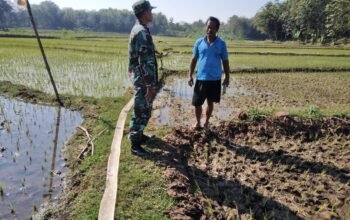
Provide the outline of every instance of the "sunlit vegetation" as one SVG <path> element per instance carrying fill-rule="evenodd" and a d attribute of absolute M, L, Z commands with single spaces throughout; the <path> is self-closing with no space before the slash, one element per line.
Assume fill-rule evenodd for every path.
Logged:
<path fill-rule="evenodd" d="M 56 82 L 58 90 L 62 93 L 77 95 L 93 96 L 97 97 L 122 95 L 126 90 L 129 85 L 127 70 L 127 42 L 125 37 L 125 42 L 85 41 L 71 40 L 73 41 L 59 40 L 44 40 L 43 42 L 54 78 Z M 9 39 L 1 41 L 0 72 L 0 80 L 7 80 L 17 84 L 21 84 L 50 93 L 53 91 L 39 50 L 34 39 L 25 40 L 13 39 Z"/>
<path fill-rule="evenodd" d="M 251 119 L 259 121 L 280 112 L 288 112 L 290 115 L 315 119 L 331 116 L 341 117 L 350 115 L 349 87 L 350 83 L 350 47 L 306 45 L 295 42 L 249 41 L 227 41 L 230 54 L 231 84 L 225 97 L 234 107 L 247 112 Z M 43 43 L 59 93 L 64 95 L 68 101 L 74 96 L 92 96 L 77 103 L 74 108 L 86 110 L 82 105 L 88 103 L 92 105 L 91 109 L 93 113 L 86 125 L 93 134 L 97 134 L 106 129 L 96 141 L 96 155 L 86 157 L 74 165 L 72 192 L 67 194 L 66 207 L 56 212 L 64 211 L 64 218 L 73 219 L 97 219 L 99 204 L 105 184 L 105 169 L 115 124 L 120 110 L 130 97 L 128 91 L 130 84 L 127 71 L 128 59 L 128 35 L 56 31 L 58 32 L 42 32 L 43 35 L 54 37 L 43 39 Z M 166 219 L 165 210 L 176 203 L 175 199 L 169 197 L 164 189 L 166 182 L 162 177 L 163 168 L 156 165 L 155 161 L 142 160 L 132 155 L 129 150 L 130 144 L 125 136 L 122 149 L 118 198 L 116 217 L 122 219 L 134 218 Z M 37 116 L 29 116 L 38 126 L 47 131 L 43 136 L 33 133 L 24 116 L 30 111 L 42 116 L 46 111 L 30 107 L 23 108 L 21 104 L 13 105 L 0 99 L 0 114 L 1 132 L 5 134 L 14 134 L 11 144 L 5 145 L 14 147 L 2 153 L 10 164 L 17 165 L 22 173 L 29 174 L 35 168 L 43 178 L 41 186 L 48 190 L 51 169 L 50 165 L 53 146 L 36 141 L 35 137 L 51 140 L 55 127 L 46 127 L 38 122 L 43 120 Z M 0 38 L 0 81 L 10 81 L 17 85 L 23 85 L 52 95 L 53 91 L 35 39 L 31 38 Z M 164 70 L 159 73 L 173 73 L 168 70 L 181 70 L 171 76 L 177 79 L 178 88 L 173 90 L 172 96 L 189 96 L 186 76 L 195 39 L 185 38 L 162 37 L 157 36 L 153 38 L 157 48 L 164 56 L 157 61 L 162 61 Z M 191 106 L 186 106 L 187 101 L 174 102 L 174 110 L 188 111 L 174 113 L 174 118 L 181 117 L 177 123 L 188 124 L 193 117 L 188 110 Z M 20 174 L 14 184 L 25 193 L 31 192 L 31 177 Z M 161 138 L 172 130 L 167 127 L 151 127 L 149 130 Z M 212 162 L 210 142 L 202 148 L 198 148 L 206 160 Z M 9 201 L 5 193 L 12 191 L 1 178 L 0 193 L 5 201 Z M 27 203 L 29 212 L 37 212 L 42 200 Z M 7 213 L 19 214 L 21 207 L 14 203 L 15 210 L 7 205 L 5 208 Z M 195 190 L 199 195 L 203 190 L 203 183 L 196 179 Z M 215 213 L 211 201 L 207 197 L 206 202 L 207 213 Z M 220 196 L 220 187 L 214 184 L 211 190 Z M 223 120 L 237 119 L 232 115 L 222 115 Z M 230 158 L 231 152 L 223 150 L 224 159 Z M 259 181 L 249 183 L 251 188 L 258 187 Z M 250 161 L 243 157 L 240 162 L 246 166 Z M 254 70 L 254 73 L 240 73 L 241 70 Z M 2 90 L 6 93 L 16 86 L 12 86 Z M 273 163 L 267 160 L 267 166 L 272 167 Z M 58 116 L 55 109 L 50 116 Z M 229 192 L 225 192 L 225 197 L 230 198 Z M 20 94 L 21 88 L 12 94 Z M 185 114 L 191 119 L 183 120 Z M 271 192 L 270 196 L 277 195 L 277 192 Z M 35 102 L 42 100 L 36 96 Z M 39 150 L 42 145 L 48 148 Z M 254 209 L 249 216 L 254 216 Z M 72 120 L 68 118 L 65 125 Z M 318 139 L 313 135 L 312 140 Z M 165 84 L 171 85 L 167 80 Z"/>

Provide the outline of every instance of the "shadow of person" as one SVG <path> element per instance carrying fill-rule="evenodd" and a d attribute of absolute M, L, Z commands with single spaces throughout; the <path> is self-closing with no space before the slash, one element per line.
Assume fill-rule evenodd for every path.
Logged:
<path fill-rule="evenodd" d="M 214 132 L 211 132 L 209 136 L 211 141 L 215 139 L 216 142 L 222 144 L 227 147 L 227 150 L 234 151 L 236 155 L 245 157 L 254 160 L 261 162 L 265 162 L 269 161 L 276 165 L 284 164 L 290 167 L 288 171 L 298 173 L 310 172 L 316 174 L 326 174 L 333 178 L 336 181 L 346 184 L 350 184 L 350 173 L 348 170 L 335 167 L 331 165 L 325 164 L 321 162 L 309 161 L 297 156 L 289 155 L 288 152 L 281 149 L 276 150 L 272 149 L 268 151 L 261 152 L 251 147 L 244 145 L 239 145 L 231 142 L 227 139 L 220 136 Z"/>
<path fill-rule="evenodd" d="M 197 219 L 202 219 L 204 215 L 208 219 L 240 219 L 244 216 L 248 218 L 253 217 L 256 219 L 301 219 L 296 214 L 286 206 L 279 202 L 258 192 L 253 188 L 243 184 L 239 180 L 234 177 L 229 179 L 221 175 L 212 175 L 204 169 L 201 169 L 195 161 L 193 149 L 194 144 L 191 138 L 176 136 L 177 131 L 175 131 L 173 137 L 166 136 L 162 139 L 156 138 L 146 145 L 153 152 L 146 159 L 152 160 L 157 164 L 166 168 L 164 177 L 168 179 L 167 190 L 168 194 L 174 197 L 177 201 L 176 205 L 168 210 L 170 217 L 174 219 L 182 219 L 186 218 Z M 199 133 L 193 132 L 194 136 Z"/>

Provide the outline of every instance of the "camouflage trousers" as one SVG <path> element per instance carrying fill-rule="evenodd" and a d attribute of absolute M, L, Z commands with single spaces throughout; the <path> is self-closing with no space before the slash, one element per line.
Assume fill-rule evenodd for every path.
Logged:
<path fill-rule="evenodd" d="M 150 117 L 151 117 L 152 107 L 152 102 L 147 101 L 145 97 L 146 91 L 146 87 L 135 87 L 134 102 L 134 110 L 132 118 L 130 123 L 130 127 L 129 140 L 132 142 L 141 142 L 143 131 L 147 125 Z"/>

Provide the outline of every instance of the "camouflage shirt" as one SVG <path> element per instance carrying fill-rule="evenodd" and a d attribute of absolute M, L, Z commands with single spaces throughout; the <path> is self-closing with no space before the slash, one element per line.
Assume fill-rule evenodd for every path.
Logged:
<path fill-rule="evenodd" d="M 134 86 L 138 87 L 149 86 L 156 86 L 158 78 L 157 65 L 155 54 L 155 47 L 149 30 L 146 26 L 136 22 L 130 33 L 129 46 L 129 63 L 128 70 L 129 74 L 132 78 Z"/>

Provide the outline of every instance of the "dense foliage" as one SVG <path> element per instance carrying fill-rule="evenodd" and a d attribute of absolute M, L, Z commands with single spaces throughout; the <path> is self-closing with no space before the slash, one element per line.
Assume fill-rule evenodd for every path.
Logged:
<path fill-rule="evenodd" d="M 272 39 L 277 40 L 300 40 L 306 42 L 315 42 L 320 41 L 324 43 L 336 41 L 340 39 L 345 39 L 350 37 L 350 5 L 348 0 L 288 0 L 281 2 L 269 2 L 257 13 L 253 19 L 254 24 L 258 30 L 267 35 Z"/>
<path fill-rule="evenodd" d="M 33 4 L 32 9 L 38 27 L 44 29 L 53 29 L 84 30 L 110 32 L 128 33 L 135 21 L 135 17 L 132 11 L 115 9 L 109 8 L 96 11 L 76 10 L 69 8 L 60 9 L 56 4 L 50 1 L 45 1 L 37 5 Z M 176 24 L 172 18 L 168 19 L 163 13 L 156 13 L 152 24 L 151 31 L 156 34 L 171 36 L 196 37 L 204 34 L 205 21 L 199 20 L 191 24 L 183 22 Z M 261 38 L 263 35 L 257 32 L 253 26 L 251 20 L 243 17 L 232 16 L 227 24 L 223 24 L 221 30 L 221 34 L 230 39 L 254 39 Z M 11 9 L 8 4 L 12 3 L 7 0 L 0 0 L 0 11 L 1 13 L 0 22 L 5 27 L 30 27 L 30 21 L 26 10 L 20 9 L 15 6 Z"/>

